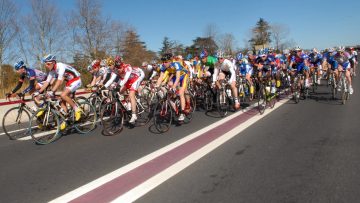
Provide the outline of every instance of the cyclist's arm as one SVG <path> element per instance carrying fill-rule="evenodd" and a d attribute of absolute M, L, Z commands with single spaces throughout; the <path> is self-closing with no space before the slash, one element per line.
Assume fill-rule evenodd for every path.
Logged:
<path fill-rule="evenodd" d="M 21 75 L 18 82 L 16 87 L 11 91 L 11 94 L 15 93 L 21 88 L 25 78 L 25 75 Z"/>
<path fill-rule="evenodd" d="M 125 74 L 124 78 L 125 79 L 121 80 L 120 85 L 122 88 L 124 86 L 130 77 L 131 73 L 131 71 L 127 71 Z"/>
<path fill-rule="evenodd" d="M 115 80 L 117 78 L 117 74 L 113 72 L 112 71 L 110 79 L 108 80 L 104 86 L 106 88 L 108 88 Z"/>
<path fill-rule="evenodd" d="M 181 74 L 180 72 L 182 71 L 176 71 L 176 79 L 173 85 L 173 89 L 175 89 L 178 85 L 180 80 Z"/>

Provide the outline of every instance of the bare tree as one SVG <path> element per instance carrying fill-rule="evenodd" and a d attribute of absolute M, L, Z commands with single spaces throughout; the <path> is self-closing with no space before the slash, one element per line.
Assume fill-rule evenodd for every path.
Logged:
<path fill-rule="evenodd" d="M 280 50 L 282 48 L 286 38 L 287 38 L 290 31 L 288 27 L 288 26 L 282 24 L 278 24 L 276 23 L 271 25 L 271 31 L 274 44 L 276 50 Z"/>
<path fill-rule="evenodd" d="M 18 40 L 19 46 L 24 55 L 25 59 L 31 58 L 35 58 L 37 64 L 39 64 L 43 56 L 44 56 L 50 53 L 58 55 L 62 55 L 64 42 L 66 37 L 65 32 L 66 31 L 63 26 L 63 20 L 58 10 L 52 1 L 48 0 L 30 0 L 31 12 L 27 15 L 23 17 L 23 24 L 24 22 L 23 30 L 21 30 Z"/>
<path fill-rule="evenodd" d="M 226 55 L 233 55 L 235 51 L 235 45 L 236 41 L 234 36 L 233 35 L 229 33 L 225 33 L 219 37 L 217 45 L 218 44 L 220 48 L 221 49 L 222 49 Z"/>
<path fill-rule="evenodd" d="M 219 32 L 218 30 L 219 30 L 217 25 L 215 23 L 211 23 L 211 24 L 206 25 L 204 29 L 204 36 L 205 38 L 209 38 L 214 40 L 216 39 Z"/>
<path fill-rule="evenodd" d="M 16 7 L 13 2 L 14 1 L 8 0 L 0 0 L 0 65 L 3 64 L 4 60 L 10 55 L 10 47 L 12 42 L 15 37 L 17 32 L 16 21 Z M 1 70 L 1 65 L 0 68 Z"/>
<path fill-rule="evenodd" d="M 85 57 L 92 59 L 103 57 L 100 55 L 104 55 L 105 51 L 111 48 L 110 43 L 110 22 L 109 18 L 103 18 L 101 11 L 101 6 L 98 0 L 77 0 L 76 6 L 76 10 L 72 14 L 70 25 L 72 25 L 74 48 L 75 53 L 81 52 L 85 54 Z"/>
<path fill-rule="evenodd" d="M 126 33 L 129 29 L 127 25 L 118 21 L 114 21 L 111 25 L 112 34 L 111 39 L 112 37 L 113 47 L 113 51 L 115 55 L 121 55 L 124 44 Z"/>

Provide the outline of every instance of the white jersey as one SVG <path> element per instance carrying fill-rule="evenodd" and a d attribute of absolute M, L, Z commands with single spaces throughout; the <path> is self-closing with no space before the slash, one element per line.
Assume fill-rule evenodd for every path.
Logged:
<path fill-rule="evenodd" d="M 220 71 L 223 72 L 230 73 L 231 75 L 229 82 L 230 83 L 234 81 L 235 81 L 236 77 L 236 72 L 235 74 L 236 66 L 235 67 L 234 63 L 227 59 L 224 59 L 223 63 L 219 63 L 219 62 L 215 64 L 214 72 L 213 77 L 213 81 L 214 83 L 217 79 L 218 75 Z"/>
<path fill-rule="evenodd" d="M 52 78 L 56 78 L 59 80 L 64 80 L 69 81 L 76 78 L 80 77 L 80 73 L 74 68 L 69 65 L 62 63 L 56 63 L 55 66 L 52 71 L 49 72 L 48 76 L 46 81 L 50 83 L 50 82 Z"/>

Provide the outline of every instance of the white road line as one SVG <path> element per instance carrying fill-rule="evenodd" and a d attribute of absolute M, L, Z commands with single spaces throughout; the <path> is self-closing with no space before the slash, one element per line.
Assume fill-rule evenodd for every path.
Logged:
<path fill-rule="evenodd" d="M 79 197 L 88 192 L 130 171 L 177 147 L 183 144 L 224 123 L 250 110 L 257 105 L 256 103 L 246 108 L 246 110 L 237 112 L 214 123 L 183 138 L 160 149 L 137 160 L 112 172 L 101 177 L 61 196 L 56 199 L 49 201 L 53 203 L 62 202 L 68 202 Z M 131 190 L 127 193 L 115 200 L 115 202 L 120 202 L 126 199 L 125 203 L 128 200 L 133 201 L 140 197 L 161 183 L 157 183 L 157 181 L 162 180 L 164 181 L 177 173 L 181 169 L 177 168 L 182 164 L 176 164 L 176 170 L 171 167 L 164 171 L 169 171 L 167 175 L 163 175 L 158 174 L 144 183 Z M 289 99 L 285 99 L 281 102 L 277 102 L 281 105 L 277 105 L 273 109 L 265 111 L 264 115 L 255 116 L 257 119 L 249 119 L 253 122 L 251 124 L 262 118 L 280 106 Z M 235 129 L 244 129 L 241 125 Z M 231 132 L 235 132 L 234 128 Z M 187 161 L 191 164 L 193 162 Z M 250 125 L 249 123 L 245 128 Z M 208 153 L 201 152 L 205 154 Z M 174 171 L 177 171 L 175 174 Z M 169 172 L 173 171 L 172 173 Z M 158 178 L 160 179 L 153 179 Z"/>

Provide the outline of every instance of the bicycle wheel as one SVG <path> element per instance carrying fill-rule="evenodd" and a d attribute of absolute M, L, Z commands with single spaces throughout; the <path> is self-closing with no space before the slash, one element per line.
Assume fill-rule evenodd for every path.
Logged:
<path fill-rule="evenodd" d="M 207 90 L 205 93 L 204 97 L 203 106 L 204 110 L 207 112 L 212 110 L 213 104 L 213 95 L 211 91 L 212 90 Z"/>
<path fill-rule="evenodd" d="M 227 96 L 225 88 L 221 90 L 217 91 L 217 108 L 219 113 L 221 117 L 225 117 L 227 115 L 229 106 L 229 100 Z"/>
<path fill-rule="evenodd" d="M 154 110 L 154 124 L 157 130 L 162 133 L 166 132 L 170 129 L 172 122 L 173 116 L 173 112 L 170 105 L 168 104 L 167 100 L 160 100 L 157 104 Z"/>
<path fill-rule="evenodd" d="M 114 135 L 120 132 L 123 128 L 124 115 L 120 108 L 120 104 L 118 101 L 114 101 L 104 105 L 101 111 L 100 118 L 101 118 L 101 122 L 103 126 L 104 133 L 108 135 Z"/>
<path fill-rule="evenodd" d="M 188 123 L 192 120 L 193 116 L 194 111 L 195 113 L 196 105 L 196 101 L 195 97 L 191 94 L 187 93 L 185 95 L 186 98 L 188 96 L 190 100 L 190 109 L 187 109 L 189 110 L 185 112 L 185 118 L 184 123 L 186 124 Z"/>
<path fill-rule="evenodd" d="M 95 107 L 92 105 L 87 101 L 82 101 L 78 102 L 78 105 L 81 109 L 81 116 L 80 120 L 74 123 L 74 127 L 79 133 L 84 134 L 85 134 L 91 131 L 95 128 L 96 125 L 97 115 Z"/>
<path fill-rule="evenodd" d="M 257 96 L 258 109 L 260 114 L 261 116 L 264 112 L 266 107 L 266 94 L 265 89 L 263 85 L 262 84 L 259 88 L 257 95 Z"/>
<path fill-rule="evenodd" d="M 151 117 L 150 112 L 150 106 L 147 100 L 144 99 L 146 98 L 138 97 L 139 99 L 137 101 L 137 117 L 138 117 L 136 121 L 135 126 L 143 126 L 147 124 L 149 122 Z"/>
<path fill-rule="evenodd" d="M 58 139 L 60 136 L 60 127 L 59 123 L 60 123 L 59 117 L 56 111 L 52 109 L 47 108 L 46 110 L 40 109 L 33 114 L 30 120 L 30 124 L 28 130 L 28 132 L 31 136 L 35 143 L 43 145 L 51 143 Z M 42 114 L 39 112 L 43 112 Z M 41 114 L 41 116 L 37 115 Z"/>
<path fill-rule="evenodd" d="M 3 118 L 2 123 L 3 128 L 4 132 L 9 138 L 11 140 L 15 140 L 19 138 L 23 137 L 27 135 L 30 118 L 30 115 L 28 111 L 23 108 L 19 107 L 13 107 L 6 112 Z"/>

